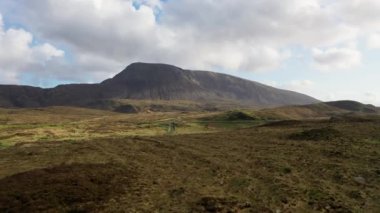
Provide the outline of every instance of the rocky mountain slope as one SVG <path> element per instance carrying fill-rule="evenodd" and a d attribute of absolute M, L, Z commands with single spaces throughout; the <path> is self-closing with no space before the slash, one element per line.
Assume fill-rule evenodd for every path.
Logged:
<path fill-rule="evenodd" d="M 82 106 L 90 106 L 95 102 L 100 100 L 123 99 L 158 100 L 190 100 L 203 103 L 212 102 L 227 102 L 236 103 L 240 105 L 256 107 L 267 107 L 289 105 L 295 105 L 310 104 L 318 102 L 316 99 L 302 94 L 290 91 L 277 89 L 260 83 L 243 79 L 229 75 L 205 71 L 195 71 L 185 70 L 171 65 L 161 64 L 133 63 L 114 77 L 106 80 L 98 84 L 78 84 L 60 85 L 54 88 L 45 89 L 27 86 L 0 85 L 0 107 L 34 107 L 63 105 Z"/>

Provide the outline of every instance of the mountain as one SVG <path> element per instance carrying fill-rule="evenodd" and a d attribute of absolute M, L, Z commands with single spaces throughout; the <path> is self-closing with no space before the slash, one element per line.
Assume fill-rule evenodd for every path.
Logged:
<path fill-rule="evenodd" d="M 38 87 L 7 85 L 0 85 L 0 107 L 32 107 L 64 105 L 81 106 L 90 106 L 99 101 L 121 99 L 158 100 L 190 100 L 203 103 L 220 102 L 224 102 L 235 103 L 243 106 L 260 107 L 268 107 L 288 105 L 299 105 L 316 103 L 320 101 L 306 95 L 290 91 L 278 89 L 256 82 L 224 74 L 206 71 L 195 71 L 185 70 L 171 65 L 163 64 L 133 63 L 125 68 L 124 70 L 112 78 L 97 84 L 76 84 L 60 85 L 54 88 L 43 89 Z"/>

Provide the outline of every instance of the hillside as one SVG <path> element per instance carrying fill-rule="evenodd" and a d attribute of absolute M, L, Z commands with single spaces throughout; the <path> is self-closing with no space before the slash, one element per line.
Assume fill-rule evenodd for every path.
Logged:
<path fill-rule="evenodd" d="M 190 100 L 202 103 L 212 103 L 227 102 L 242 106 L 257 107 L 261 107 L 310 104 L 318 102 L 318 100 L 302 94 L 290 91 L 278 89 L 255 82 L 224 74 L 205 71 L 195 71 L 185 70 L 171 65 L 161 64 L 133 63 L 114 77 L 106 80 L 98 84 L 78 84 L 60 85 L 54 88 L 45 89 L 27 86 L 3 85 L 0 86 L 0 107 L 32 107 L 65 105 L 74 106 L 91 107 L 95 103 L 101 101 L 115 99 L 163 100 Z"/>
<path fill-rule="evenodd" d="M 308 119 L 329 118 L 339 116 L 339 117 L 346 116 L 361 116 L 359 117 L 373 116 L 380 113 L 379 108 L 371 105 L 367 105 L 359 102 L 346 100 L 344 101 L 324 102 L 313 104 L 294 106 L 285 106 L 281 107 L 264 109 L 253 112 L 258 116 L 264 118 L 279 120 L 286 119 Z"/>
<path fill-rule="evenodd" d="M 371 113 L 375 113 L 380 112 L 380 109 L 372 105 L 368 104 L 364 104 L 359 102 L 347 100 L 344 100 L 340 101 L 326 102 L 325 104 L 341 109 L 354 112 Z"/>

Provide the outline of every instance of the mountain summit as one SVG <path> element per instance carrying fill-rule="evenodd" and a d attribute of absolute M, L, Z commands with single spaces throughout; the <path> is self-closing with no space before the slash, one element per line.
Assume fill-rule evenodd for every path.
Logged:
<path fill-rule="evenodd" d="M 115 99 L 170 100 L 190 100 L 200 102 L 212 102 L 219 101 L 235 103 L 242 105 L 260 107 L 309 104 L 318 102 L 318 100 L 302 94 L 290 91 L 278 89 L 255 82 L 224 74 L 206 71 L 197 71 L 185 70 L 175 66 L 164 64 L 134 63 L 125 68 L 123 71 L 113 77 L 98 84 L 78 84 L 60 85 L 54 88 L 44 89 L 36 87 L 8 85 L 0 85 L 0 107 L 32 107 L 62 105 L 85 106 L 89 105 L 95 101 Z"/>
<path fill-rule="evenodd" d="M 115 88 L 119 91 L 118 98 L 141 99 L 187 100 L 195 100 L 202 101 L 213 100 L 234 101 L 259 106 L 274 106 L 294 104 L 306 104 L 318 102 L 317 100 L 302 94 L 274 88 L 255 82 L 235 77 L 229 75 L 205 71 L 195 71 L 185 70 L 171 65 L 163 64 L 133 63 L 120 73 L 113 78 L 102 82 L 103 86 Z"/>

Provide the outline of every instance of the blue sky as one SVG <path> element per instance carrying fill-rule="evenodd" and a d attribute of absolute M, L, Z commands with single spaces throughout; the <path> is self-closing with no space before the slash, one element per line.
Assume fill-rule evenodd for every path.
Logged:
<path fill-rule="evenodd" d="M 0 84 L 25 84 L 44 87 L 52 87 L 62 83 L 99 82 L 118 73 L 129 64 L 137 61 L 167 63 L 189 69 L 217 71 L 264 83 L 276 87 L 301 92 L 326 101 L 330 100 L 351 99 L 380 106 L 380 87 L 378 83 L 380 76 L 380 2 L 376 0 L 356 0 L 338 1 L 316 0 L 253 0 L 249 1 L 243 0 L 174 0 L 169 1 L 153 0 L 38 0 L 1 0 L 0 6 Z"/>

